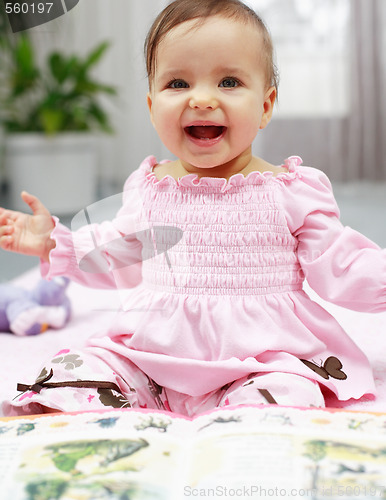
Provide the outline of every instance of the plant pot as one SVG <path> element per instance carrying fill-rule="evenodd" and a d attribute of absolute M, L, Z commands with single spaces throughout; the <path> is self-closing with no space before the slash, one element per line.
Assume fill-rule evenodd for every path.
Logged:
<path fill-rule="evenodd" d="M 17 210 L 25 211 L 27 207 L 20 197 L 21 191 L 25 190 L 39 198 L 53 214 L 62 215 L 70 215 L 82 209 L 96 200 L 97 178 L 97 160 L 95 136 L 87 133 L 61 133 L 52 137 L 37 133 L 16 133 L 6 136 L 5 161 L 6 174 L 9 185 L 9 196 L 10 208 Z"/>

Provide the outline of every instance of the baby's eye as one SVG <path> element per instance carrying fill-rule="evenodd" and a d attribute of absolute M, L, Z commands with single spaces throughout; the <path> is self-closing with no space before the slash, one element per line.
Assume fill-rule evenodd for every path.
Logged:
<path fill-rule="evenodd" d="M 227 77 L 222 80 L 219 86 L 221 87 L 228 88 L 232 88 L 236 87 L 241 83 L 235 78 L 231 77 Z"/>
<path fill-rule="evenodd" d="M 177 89 L 184 89 L 189 87 L 188 83 L 183 80 L 179 79 L 173 79 L 167 86 L 168 88 Z"/>

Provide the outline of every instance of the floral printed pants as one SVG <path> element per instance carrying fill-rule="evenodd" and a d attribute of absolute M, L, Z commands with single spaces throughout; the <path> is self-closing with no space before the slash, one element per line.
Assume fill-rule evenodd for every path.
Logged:
<path fill-rule="evenodd" d="M 246 404 L 252 405 L 261 404 L 276 404 L 292 406 L 307 406 L 324 407 L 324 399 L 318 384 L 304 377 L 286 373 L 253 373 L 206 395 L 193 397 L 160 386 L 126 358 L 114 353 L 107 353 L 102 349 L 89 351 L 87 348 L 81 352 L 64 349 L 55 354 L 51 360 L 45 364 L 35 382 L 30 385 L 18 384 L 19 393 L 13 400 L 3 403 L 4 413 L 10 416 L 41 413 L 46 411 L 55 410 L 70 412 L 111 408 L 144 408 L 165 410 L 188 416 L 193 416 L 222 406 Z"/>

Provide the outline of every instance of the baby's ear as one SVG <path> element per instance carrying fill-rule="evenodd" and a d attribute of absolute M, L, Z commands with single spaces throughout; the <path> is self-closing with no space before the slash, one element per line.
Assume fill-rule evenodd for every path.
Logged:
<path fill-rule="evenodd" d="M 150 118 L 153 125 L 154 125 L 154 123 L 152 111 L 152 99 L 151 94 L 149 91 L 147 94 L 147 103 L 149 110 L 150 114 Z"/>
<path fill-rule="evenodd" d="M 264 106 L 264 110 L 260 126 L 260 130 L 266 127 L 271 119 L 272 115 L 277 92 L 275 87 L 270 87 L 267 91 L 265 95 Z"/>

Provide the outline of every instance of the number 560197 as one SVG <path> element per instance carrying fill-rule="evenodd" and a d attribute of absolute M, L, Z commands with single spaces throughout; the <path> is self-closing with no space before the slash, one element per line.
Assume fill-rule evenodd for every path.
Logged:
<path fill-rule="evenodd" d="M 31 13 L 33 14 L 37 13 L 41 14 L 45 13 L 49 13 L 53 5 L 53 3 L 48 2 L 30 3 L 25 2 L 21 3 L 17 2 L 13 3 L 14 2 L 6 2 L 5 6 L 5 10 L 7 14 L 21 14 L 19 13 L 26 14 Z"/>

